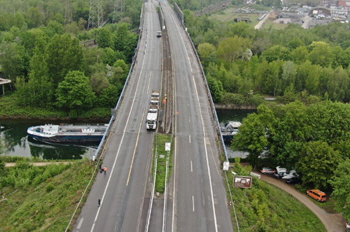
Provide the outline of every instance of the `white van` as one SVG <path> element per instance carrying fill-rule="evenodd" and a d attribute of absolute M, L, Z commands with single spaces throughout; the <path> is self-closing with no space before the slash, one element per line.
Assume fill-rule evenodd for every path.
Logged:
<path fill-rule="evenodd" d="M 293 178 L 298 177 L 298 175 L 296 171 L 294 170 L 290 170 L 290 171 L 284 174 L 282 178 L 283 179 L 285 180 Z"/>
<path fill-rule="evenodd" d="M 276 173 L 274 173 L 274 176 L 279 179 L 283 177 L 287 172 L 287 169 L 285 168 L 283 168 L 279 166 L 277 166 L 276 169 Z"/>

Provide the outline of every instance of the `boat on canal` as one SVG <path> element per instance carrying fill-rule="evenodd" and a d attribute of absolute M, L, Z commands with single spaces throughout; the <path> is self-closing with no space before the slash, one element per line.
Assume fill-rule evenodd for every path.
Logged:
<path fill-rule="evenodd" d="M 67 124 L 54 125 L 50 124 L 41 125 L 29 127 L 27 130 L 27 133 L 29 137 L 36 141 L 47 143 L 77 143 L 81 144 L 88 143 L 98 143 L 102 140 L 103 136 L 107 130 L 108 124 L 81 125 Z"/>
<path fill-rule="evenodd" d="M 242 124 L 241 122 L 237 121 L 229 121 L 223 125 L 220 126 L 222 136 L 225 143 L 228 143 L 232 141 L 234 137 L 234 135 L 238 133 L 239 129 L 239 128 Z"/>

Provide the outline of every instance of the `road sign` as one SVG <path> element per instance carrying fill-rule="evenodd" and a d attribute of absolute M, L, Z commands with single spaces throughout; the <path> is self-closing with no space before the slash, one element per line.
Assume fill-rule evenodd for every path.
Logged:
<path fill-rule="evenodd" d="M 244 176 L 235 176 L 234 179 L 234 184 L 233 182 L 234 187 L 245 188 L 251 188 L 252 182 L 252 177 Z"/>
<path fill-rule="evenodd" d="M 224 162 L 223 163 L 223 170 L 225 171 L 229 170 L 229 163 L 230 162 L 226 161 Z"/>
<path fill-rule="evenodd" d="M 171 143 L 167 142 L 166 144 L 165 142 L 165 151 L 170 151 Z"/>

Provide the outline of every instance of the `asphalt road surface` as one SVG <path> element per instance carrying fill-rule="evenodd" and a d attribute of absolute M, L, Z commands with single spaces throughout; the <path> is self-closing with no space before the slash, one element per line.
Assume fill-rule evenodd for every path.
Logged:
<path fill-rule="evenodd" d="M 145 219 L 147 214 L 150 191 L 148 187 L 151 163 L 154 132 L 147 131 L 145 126 L 146 114 L 149 104 L 152 89 L 160 89 L 161 57 L 161 40 L 156 37 L 156 32 L 160 30 L 158 15 L 154 4 L 146 1 L 144 4 L 142 36 L 139 46 L 136 63 L 125 92 L 123 99 L 117 112 L 116 119 L 111 128 L 111 132 L 105 147 L 103 165 L 107 166 L 107 174 L 99 173 L 94 183 L 74 227 L 74 231 L 80 232 L 97 231 L 122 231 L 129 232 L 144 231 Z M 97 205 L 100 198 L 100 206 Z"/>
<path fill-rule="evenodd" d="M 174 140 L 175 146 L 173 153 L 174 157 L 173 164 L 173 173 L 172 180 L 169 191 L 169 206 L 167 209 L 166 231 L 191 231 L 212 232 L 223 231 L 228 232 L 233 230 L 220 168 L 220 163 L 218 159 L 218 151 L 216 146 L 215 133 L 215 125 L 211 118 L 211 109 L 209 105 L 209 97 L 206 91 L 198 63 L 188 38 L 184 29 L 167 2 L 160 2 L 163 9 L 171 46 L 175 84 L 175 136 Z"/>

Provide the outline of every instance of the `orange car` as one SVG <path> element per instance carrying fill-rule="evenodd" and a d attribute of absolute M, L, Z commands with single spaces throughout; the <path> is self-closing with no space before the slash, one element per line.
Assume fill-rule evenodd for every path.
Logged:
<path fill-rule="evenodd" d="M 311 189 L 306 191 L 307 195 L 320 202 L 325 202 L 327 199 L 327 197 L 325 193 L 317 189 Z"/>

